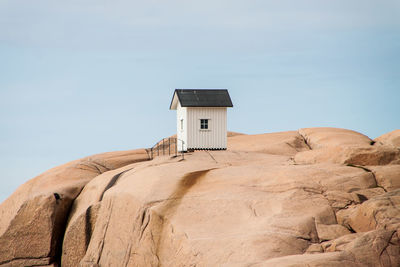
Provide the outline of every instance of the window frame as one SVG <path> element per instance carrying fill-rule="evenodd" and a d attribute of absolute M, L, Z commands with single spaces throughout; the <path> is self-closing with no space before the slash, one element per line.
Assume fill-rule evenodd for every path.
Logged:
<path fill-rule="evenodd" d="M 209 130 L 209 119 L 200 119 L 200 130 Z"/>

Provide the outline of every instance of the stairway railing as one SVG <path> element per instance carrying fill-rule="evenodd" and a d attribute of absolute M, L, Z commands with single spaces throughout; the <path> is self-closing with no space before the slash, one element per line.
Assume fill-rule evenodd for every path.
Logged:
<path fill-rule="evenodd" d="M 156 156 L 164 155 L 168 155 L 170 156 L 172 155 L 176 157 L 178 156 L 178 145 L 181 144 L 182 148 L 180 152 L 182 156 L 182 159 L 184 159 L 184 154 L 183 150 L 184 146 L 184 141 L 173 137 L 168 137 L 170 138 L 163 138 L 152 147 L 147 149 L 146 150 L 148 154 L 150 159 L 152 159 Z"/>

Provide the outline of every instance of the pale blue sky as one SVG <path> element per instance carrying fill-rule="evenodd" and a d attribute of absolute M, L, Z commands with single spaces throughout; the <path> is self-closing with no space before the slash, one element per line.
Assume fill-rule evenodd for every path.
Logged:
<path fill-rule="evenodd" d="M 12 193 L 18 185 L 52 167 L 74 159 L 101 152 L 149 147 L 158 140 L 175 133 L 175 113 L 168 110 L 173 88 L 228 88 L 235 106 L 228 113 L 228 128 L 233 131 L 259 133 L 292 130 L 304 127 L 327 126 L 347 128 L 362 132 L 372 138 L 400 127 L 400 1 L 342 0 L 288 0 L 273 1 L 269 0 L 135 1 L 107 1 L 103 0 L 73 1 L 38 0 L 34 1 L 0 0 L 0 167 L 2 171 L 0 183 L 0 202 Z"/>

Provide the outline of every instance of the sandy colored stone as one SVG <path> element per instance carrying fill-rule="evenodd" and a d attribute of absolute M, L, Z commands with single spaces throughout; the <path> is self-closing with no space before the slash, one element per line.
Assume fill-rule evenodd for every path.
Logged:
<path fill-rule="evenodd" d="M 125 173 L 134 169 L 133 165 L 129 165 L 115 170 L 106 172 L 92 179 L 84 188 L 79 196 L 75 200 L 71 208 L 70 215 L 67 224 L 63 241 L 62 256 L 61 262 L 63 266 L 77 266 L 85 254 L 91 238 L 96 222 L 98 211 L 100 207 L 100 203 L 105 193 L 116 184 L 121 176 Z"/>
<path fill-rule="evenodd" d="M 305 143 L 303 138 L 295 131 L 284 132 L 272 133 L 256 135 L 237 135 L 229 138 L 228 145 L 229 150 L 234 150 L 253 152 L 267 153 L 272 154 L 294 156 L 297 152 L 309 150 L 309 147 Z"/>
<path fill-rule="evenodd" d="M 362 266 L 382 266 L 386 267 L 396 266 L 400 266 L 400 252 L 399 248 L 400 244 L 399 239 L 398 232 L 396 231 L 382 229 L 382 230 L 371 231 L 364 234 L 357 238 L 348 245 L 348 251 L 353 255 L 355 255 L 356 261 Z"/>
<path fill-rule="evenodd" d="M 400 164 L 400 150 L 392 146 L 380 144 L 375 145 L 374 141 L 366 136 L 354 131 L 344 129 L 332 128 L 306 128 L 298 130 L 300 134 L 311 148 L 312 150 L 300 152 L 296 154 L 294 159 L 296 163 L 301 164 L 331 163 L 338 164 L 359 165 L 363 166 L 368 165 L 377 165 Z"/>
<path fill-rule="evenodd" d="M 145 150 L 134 150 L 132 151 L 109 152 L 88 157 L 56 167 L 42 174 L 22 185 L 7 199 L 0 206 L 0 264 L 9 262 L 15 259 L 22 260 L 27 259 L 31 262 L 44 265 L 58 259 L 61 246 L 61 242 L 69 212 L 70 206 L 87 182 L 101 173 L 129 164 L 149 159 Z"/>
<path fill-rule="evenodd" d="M 78 266 L 81 260 L 85 254 L 91 238 L 96 222 L 98 212 L 100 205 L 96 204 L 91 206 L 86 209 L 84 214 L 81 214 L 75 218 L 74 222 L 69 224 L 65 233 L 62 248 L 62 256 L 61 260 L 62 266 Z"/>
<path fill-rule="evenodd" d="M 332 253 L 321 253 L 309 254 L 293 255 L 271 259 L 263 262 L 253 263 L 252 262 L 251 266 L 262 267 L 277 267 L 275 266 L 284 267 L 335 267 L 339 266 L 354 267 L 362 267 L 353 261 L 350 257 L 343 253 L 337 252 Z"/>
<path fill-rule="evenodd" d="M 330 225 L 320 224 L 316 224 L 316 227 L 320 243 L 322 241 L 323 241 L 335 239 L 345 235 L 350 234 L 350 232 L 348 229 L 341 225 L 335 224 Z"/>
<path fill-rule="evenodd" d="M 227 135 L 228 139 L 230 137 L 232 137 L 240 135 L 245 135 L 242 133 L 229 131 L 228 130 Z"/>
<path fill-rule="evenodd" d="M 16 265 L 22 264 L 33 265 L 46 264 L 50 263 L 49 259 L 54 258 L 56 254 L 55 246 L 56 238 L 60 238 L 64 230 L 63 227 L 65 222 L 71 199 L 61 199 L 57 200 L 52 196 L 37 196 L 22 205 L 17 215 L 12 221 L 9 228 L 0 238 L 0 264 L 9 262 L 13 259 L 18 259 Z"/>
<path fill-rule="evenodd" d="M 314 243 L 316 244 L 311 244 L 307 249 L 305 252 L 305 254 L 319 254 L 324 252 L 321 244 L 319 243 Z"/>
<path fill-rule="evenodd" d="M 400 229 L 400 189 L 398 189 L 373 198 L 364 202 L 360 205 L 355 206 L 348 210 L 344 210 L 337 213 L 338 221 L 342 224 L 350 227 L 357 232 L 365 232 L 377 229 L 382 229 L 393 230 Z"/>
<path fill-rule="evenodd" d="M 49 257 L 45 257 L 47 258 L 33 259 L 28 258 L 24 259 L 14 259 L 5 263 L 1 264 L 0 265 L 2 267 L 14 267 L 29 266 L 48 267 L 57 267 L 57 265 L 52 264 L 48 264 L 51 262 L 51 258 Z"/>
<path fill-rule="evenodd" d="M 313 150 L 300 152 L 296 154 L 294 159 L 296 163 L 301 164 L 331 163 L 335 164 L 356 165 L 364 166 L 369 165 L 377 165 L 400 164 L 400 150 L 387 146 L 377 146 L 355 147 L 338 146 L 336 147 L 325 147 Z"/>
<path fill-rule="evenodd" d="M 352 245 L 352 242 L 358 238 L 364 235 L 364 233 L 354 233 L 350 234 L 344 235 L 333 240 L 326 241 L 321 243 L 322 250 L 325 252 L 337 252 L 349 250 Z"/>
<path fill-rule="evenodd" d="M 390 165 L 386 166 L 368 166 L 369 169 L 372 170 L 375 175 L 378 185 L 382 187 L 387 191 L 392 191 L 398 189 L 400 189 L 400 165 Z"/>
<path fill-rule="evenodd" d="M 368 137 L 360 133 L 350 130 L 337 128 L 323 127 L 316 127 L 314 128 L 303 128 L 298 130 L 299 134 L 303 136 L 307 143 L 313 150 L 318 149 L 330 147 L 337 147 L 341 146 L 348 147 L 356 147 L 360 146 L 363 147 L 371 145 L 372 140 Z"/>
<path fill-rule="evenodd" d="M 346 208 L 352 205 L 360 204 L 369 199 L 383 194 L 385 193 L 384 189 L 379 187 L 370 188 L 358 189 L 351 190 L 351 193 L 347 193 L 342 191 L 336 190 L 328 191 L 323 194 L 328 200 L 331 206 L 335 212 Z M 372 185 L 375 186 L 377 185 Z"/>
<path fill-rule="evenodd" d="M 341 238 L 345 243 L 346 250 L 332 250 L 331 252 L 323 253 L 308 253 L 300 255 L 294 255 L 271 259 L 266 261 L 252 264 L 252 266 L 280 266 L 303 267 L 319 267 L 330 266 L 334 267 L 339 266 L 353 266 L 357 267 L 366 266 L 379 266 L 386 267 L 399 266 L 400 262 L 400 250 L 398 249 L 399 243 L 397 235 L 394 231 L 379 230 L 357 235 L 348 235 Z M 333 249 L 333 242 L 331 242 L 331 246 L 328 247 Z M 351 239 L 344 241 L 349 236 L 351 236 Z"/>
<path fill-rule="evenodd" d="M 381 143 L 372 144 L 368 137 L 350 130 L 327 128 L 310 128 L 292 132 L 258 135 L 231 135 L 228 139 L 228 151 L 198 151 L 186 153 L 184 161 L 181 157 L 158 156 L 149 162 L 146 150 L 90 157 L 91 160 L 75 161 L 49 171 L 21 187 L 0 210 L 6 219 L 0 218 L 0 266 L 43 265 L 55 264 L 61 255 L 62 266 L 338 266 L 399 266 L 399 191 L 395 190 L 397 173 L 396 162 L 400 159 L 394 146 Z M 386 194 L 385 188 L 393 190 Z M 63 247 L 58 246 L 63 238 Z"/>
<path fill-rule="evenodd" d="M 400 263 L 400 251 L 398 247 L 400 245 L 397 231 L 387 230 L 377 230 L 361 233 L 347 235 L 331 241 L 323 242 L 322 245 L 324 251 L 329 253 L 334 252 L 349 252 L 355 255 L 355 260 L 364 266 L 366 265 L 379 266 L 398 266 Z"/>
<path fill-rule="evenodd" d="M 361 201 L 359 197 L 354 193 L 350 193 L 344 192 L 341 190 L 332 190 L 324 193 L 324 195 L 329 202 L 331 206 L 335 212 L 342 209 L 346 208 L 351 205 L 353 204 L 357 204 L 361 203 Z"/>
<path fill-rule="evenodd" d="M 158 158 L 154 165 L 127 172 L 118 183 L 104 195 L 96 224 L 87 252 L 81 262 L 82 266 L 90 266 L 96 263 L 103 265 L 117 264 L 124 265 L 155 266 L 159 264 L 183 266 L 193 264 L 202 266 L 235 265 L 239 266 L 271 258 L 304 253 L 311 244 L 319 241 L 315 223 L 336 224 L 335 213 L 322 193 L 331 190 L 351 191 L 376 185 L 372 174 L 358 168 L 335 165 L 298 166 L 292 165 L 284 158 L 266 154 L 265 159 L 243 164 L 247 154 L 241 160 L 236 152 L 224 151 L 207 152 L 198 151 L 187 155 L 185 161 L 179 162 L 174 159 Z M 88 186 L 96 181 L 99 177 L 91 181 Z M 282 160 L 274 162 L 274 158 Z M 80 197 L 84 198 L 84 191 Z M 126 254 L 127 248 L 131 251 Z"/>
<path fill-rule="evenodd" d="M 61 196 L 65 196 L 74 199 L 79 193 L 87 182 L 96 176 L 104 172 L 124 166 L 133 163 L 149 159 L 147 153 L 144 149 L 137 150 L 110 152 L 91 156 L 78 160 L 73 161 L 51 169 L 21 185 L 15 192 L 0 205 L 0 235 L 4 232 L 22 204 L 27 200 L 39 195 L 57 193 Z"/>
<path fill-rule="evenodd" d="M 393 131 L 382 135 L 374 140 L 379 143 L 387 145 L 391 145 L 398 148 L 400 147 L 400 129 L 398 129 Z"/>
<path fill-rule="evenodd" d="M 359 203 L 362 203 L 367 200 L 373 198 L 377 196 L 383 195 L 386 191 L 383 188 L 379 187 L 375 187 L 377 188 L 373 188 L 363 189 L 352 192 L 353 195 L 359 199 Z"/>
<path fill-rule="evenodd" d="M 315 224 L 310 212 L 295 213 L 277 205 L 271 205 L 272 199 L 280 199 L 284 206 L 293 200 L 294 192 L 267 192 L 256 186 L 267 179 L 253 176 L 256 173 L 260 174 L 260 169 L 253 166 L 229 166 L 217 159 L 225 158 L 216 156 L 217 163 L 205 152 L 195 152 L 187 157 L 186 162 L 173 162 L 127 173 L 119 183 L 105 195 L 97 222 L 110 222 L 106 225 L 100 224 L 95 230 L 87 252 L 82 262 L 87 265 L 97 262 L 106 265 L 118 258 L 124 258 L 122 264 L 157 265 L 160 261 L 167 266 L 174 261 L 177 265 L 194 262 L 212 265 L 227 262 L 233 263 L 246 262 L 246 258 L 271 257 L 285 253 L 298 253 L 306 249 L 310 242 L 304 239 L 315 238 Z M 313 201 L 318 202 L 323 201 L 323 197 L 317 194 L 313 197 L 299 194 L 299 202 Z M 125 242 L 113 242 L 113 236 L 122 229 L 128 230 L 120 236 L 126 236 Z M 124 251 L 123 247 L 131 247 L 131 254 L 122 256 L 116 252 Z M 130 207 L 129 212 L 123 216 L 117 211 Z M 267 160 L 259 167 L 266 168 L 271 167 Z M 134 219 L 139 228 L 128 227 Z M 225 154 L 230 152 L 221 151 L 212 153 L 212 155 Z M 178 249 L 183 245 L 191 250 Z M 177 172 L 165 172 L 172 168 Z M 267 241 L 272 239 L 276 240 L 275 244 Z M 118 220 L 118 229 L 113 221 Z M 215 249 L 223 246 L 225 250 Z M 139 177 L 148 177 L 145 181 Z M 304 222 L 296 224 L 295 220 Z M 185 261 L 177 262 L 177 258 Z"/>

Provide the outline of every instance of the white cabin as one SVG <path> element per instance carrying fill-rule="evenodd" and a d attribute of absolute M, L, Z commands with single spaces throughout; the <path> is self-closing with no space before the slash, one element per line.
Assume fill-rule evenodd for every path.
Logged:
<path fill-rule="evenodd" d="M 233 107 L 233 105 L 227 89 L 176 89 L 171 102 L 170 110 L 177 110 L 177 137 L 178 151 L 197 150 L 225 150 L 227 147 L 227 107 Z"/>

